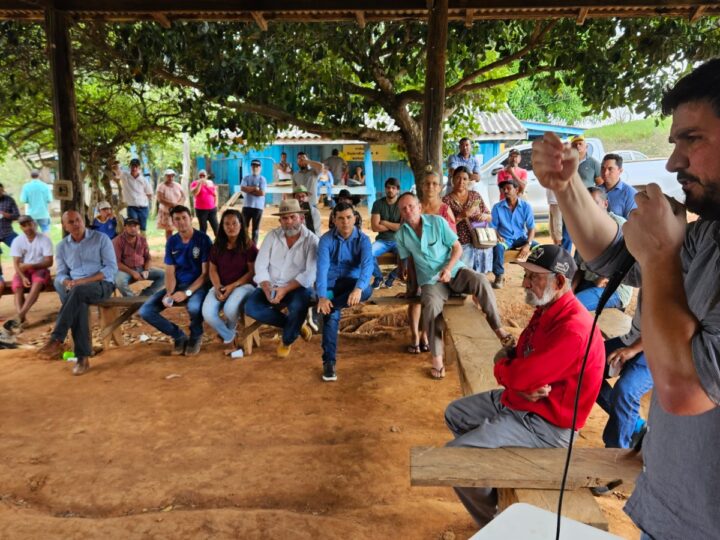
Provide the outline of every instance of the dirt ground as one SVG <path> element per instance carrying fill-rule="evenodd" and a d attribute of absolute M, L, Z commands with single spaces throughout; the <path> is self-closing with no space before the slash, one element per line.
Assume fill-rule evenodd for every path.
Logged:
<path fill-rule="evenodd" d="M 71 363 L 38 360 L 33 346 L 45 342 L 59 303 L 55 295 L 46 293 L 30 316 L 31 326 L 19 338 L 29 348 L 0 351 L 0 538 L 26 539 L 45 538 L 371 538 L 463 539 L 475 534 L 475 526 L 450 488 L 412 488 L 409 481 L 409 449 L 416 445 L 442 445 L 451 437 L 443 423 L 444 406 L 461 395 L 456 366 L 449 366 L 446 380 L 439 382 L 428 378 L 429 356 L 404 353 L 408 338 L 404 330 L 366 335 L 343 334 L 340 340 L 337 384 L 321 382 L 320 337 L 295 345 L 288 359 L 275 357 L 276 335 L 265 330 L 261 345 L 251 356 L 232 361 L 221 355 L 221 346 L 209 333 L 199 357 L 169 357 L 169 342 L 137 318 L 122 327 L 130 345 L 105 351 L 91 359 L 91 370 L 83 377 L 71 377 Z M 510 264 L 507 286 L 496 295 L 506 323 L 517 334 L 529 319 L 530 310 L 523 302 L 519 268 Z M 599 501 L 610 520 L 611 531 L 627 539 L 640 536 L 622 510 L 625 496 L 618 492 Z M 606 417 L 597 406 L 577 444 L 598 447 Z M 0 299 L 0 319 L 14 314 L 10 296 Z M 384 325 L 402 319 L 401 310 L 383 310 Z M 379 294 L 393 294 L 402 290 L 398 285 Z M 177 309 L 171 317 L 185 321 Z M 378 307 L 365 310 L 378 316 Z M 150 340 L 139 342 L 142 333 Z"/>

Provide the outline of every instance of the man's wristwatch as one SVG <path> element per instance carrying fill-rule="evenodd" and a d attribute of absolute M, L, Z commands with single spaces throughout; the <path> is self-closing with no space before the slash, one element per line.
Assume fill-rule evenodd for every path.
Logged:
<path fill-rule="evenodd" d="M 191 289 L 187 289 L 185 292 L 185 293 L 188 298 L 192 296 L 193 292 Z"/>

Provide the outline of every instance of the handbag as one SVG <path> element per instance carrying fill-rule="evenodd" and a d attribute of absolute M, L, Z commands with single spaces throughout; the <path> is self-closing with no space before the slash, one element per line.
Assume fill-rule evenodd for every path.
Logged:
<path fill-rule="evenodd" d="M 477 249 L 486 249 L 493 248 L 498 242 L 497 231 L 486 223 L 488 222 L 481 222 L 473 223 L 467 217 L 466 220 L 469 226 L 471 237 L 473 247 Z"/>

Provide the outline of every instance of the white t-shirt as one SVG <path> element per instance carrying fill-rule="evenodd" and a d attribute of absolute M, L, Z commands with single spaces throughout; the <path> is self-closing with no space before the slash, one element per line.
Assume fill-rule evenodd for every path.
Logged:
<path fill-rule="evenodd" d="M 10 253 L 12 257 L 19 257 L 23 263 L 30 264 L 36 264 L 42 262 L 45 257 L 53 256 L 53 248 L 52 241 L 44 233 L 37 233 L 34 240 L 30 242 L 25 234 L 18 235 L 13 241 L 11 245 Z"/>

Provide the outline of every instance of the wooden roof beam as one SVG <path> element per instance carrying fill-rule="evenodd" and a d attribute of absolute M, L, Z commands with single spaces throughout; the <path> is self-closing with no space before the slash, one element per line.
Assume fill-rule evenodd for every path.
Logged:
<path fill-rule="evenodd" d="M 256 11 L 252 11 L 251 15 L 262 32 L 263 31 L 267 31 L 268 27 L 267 22 L 262 13 Z"/>
<path fill-rule="evenodd" d="M 590 9 L 586 7 L 580 9 L 579 12 L 578 16 L 576 20 L 576 24 L 579 26 L 583 25 L 587 17 L 589 10 Z"/>
<path fill-rule="evenodd" d="M 161 12 L 153 12 L 151 15 L 153 19 L 163 28 L 168 29 L 171 27 L 171 22 L 165 14 Z"/>
<path fill-rule="evenodd" d="M 690 18 L 689 19 L 691 23 L 694 23 L 698 21 L 703 15 L 707 7 L 707 5 L 700 5 L 695 8 L 691 14 Z"/>
<path fill-rule="evenodd" d="M 465 13 L 465 27 L 470 28 L 472 27 L 474 20 L 475 9 L 467 9 Z"/>
<path fill-rule="evenodd" d="M 355 16 L 358 26 L 363 30 L 366 26 L 366 22 L 365 15 L 364 11 L 355 11 Z"/>

